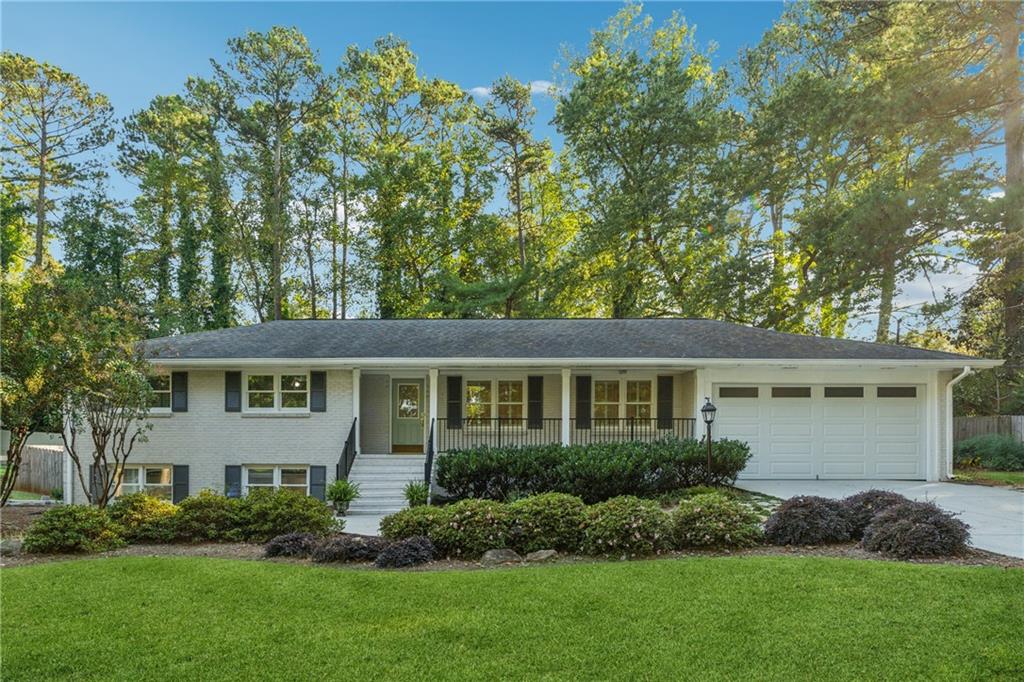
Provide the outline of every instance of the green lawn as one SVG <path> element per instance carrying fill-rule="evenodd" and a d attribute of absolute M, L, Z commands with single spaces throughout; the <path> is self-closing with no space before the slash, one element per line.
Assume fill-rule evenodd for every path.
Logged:
<path fill-rule="evenodd" d="M 2 679 L 244 679 L 252 677 L 365 679 L 634 678 L 662 679 L 707 678 L 1018 678 L 1024 670 L 1024 571 L 810 558 L 717 558 L 584 564 L 497 570 L 402 573 L 196 558 L 116 558 L 66 562 L 8 569 L 2 571 Z"/>
<path fill-rule="evenodd" d="M 1024 472 L 1018 471 L 996 471 L 973 469 L 959 469 L 955 471 L 955 476 L 960 479 L 971 481 L 993 481 L 1006 485 L 1010 485 L 1018 487 L 1024 487 Z"/>

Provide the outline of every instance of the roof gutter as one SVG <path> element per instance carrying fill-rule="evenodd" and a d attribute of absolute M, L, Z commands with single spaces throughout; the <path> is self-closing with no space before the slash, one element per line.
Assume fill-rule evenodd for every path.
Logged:
<path fill-rule="evenodd" d="M 954 423 L 953 414 L 953 389 L 955 385 L 972 374 L 973 371 L 970 365 L 964 367 L 960 374 L 951 379 L 946 386 L 946 475 L 948 479 L 954 479 L 953 468 L 953 430 Z"/>

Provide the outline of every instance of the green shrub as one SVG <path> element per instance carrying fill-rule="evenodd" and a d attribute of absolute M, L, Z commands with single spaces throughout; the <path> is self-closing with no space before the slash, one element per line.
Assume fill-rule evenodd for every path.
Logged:
<path fill-rule="evenodd" d="M 410 507 L 422 506 L 428 504 L 429 494 L 429 487 L 427 483 L 422 481 L 410 481 L 405 486 L 403 492 L 404 496 Z"/>
<path fill-rule="evenodd" d="M 676 548 L 735 547 L 747 547 L 757 544 L 762 536 L 758 515 L 741 503 L 718 492 L 711 492 L 684 498 L 680 502 L 679 508 L 672 514 L 673 536 Z"/>
<path fill-rule="evenodd" d="M 224 541 L 235 542 L 244 540 L 246 536 L 241 513 L 241 499 L 227 497 L 211 490 L 202 490 L 197 495 L 188 497 L 178 505 L 178 512 L 174 517 L 173 524 L 177 539 L 188 542 Z"/>
<path fill-rule="evenodd" d="M 315 498 L 293 491 L 281 488 L 276 490 L 266 489 L 252 490 L 241 500 L 239 514 L 242 522 L 243 536 L 248 541 L 265 542 L 276 536 L 291 533 L 310 533 L 318 535 L 324 535 L 334 530 L 340 530 L 340 524 L 335 519 L 333 511 L 327 504 Z"/>
<path fill-rule="evenodd" d="M 488 550 L 507 547 L 510 533 L 510 516 L 508 505 L 488 500 L 464 500 L 444 508 L 445 512 L 439 523 L 432 528 L 428 536 L 439 552 L 446 556 L 472 558 L 478 557 Z"/>
<path fill-rule="evenodd" d="M 907 501 L 887 508 L 878 513 L 864 531 L 863 545 L 865 549 L 901 558 L 947 556 L 963 553 L 966 549 L 969 536 L 969 527 L 951 514 L 932 503 Z"/>
<path fill-rule="evenodd" d="M 380 530 L 382 537 L 395 540 L 418 536 L 428 536 L 441 524 L 448 514 L 449 507 L 419 506 L 406 509 L 385 517 L 380 524 Z"/>
<path fill-rule="evenodd" d="M 554 549 L 565 552 L 578 552 L 583 538 L 583 529 L 586 523 L 586 507 L 580 498 L 562 493 L 547 493 L 540 495 L 521 499 L 509 505 L 511 517 L 511 544 L 518 552 L 525 553 L 543 549 Z"/>
<path fill-rule="evenodd" d="M 853 529 L 846 510 L 841 501 L 815 496 L 797 496 L 784 501 L 765 522 L 765 536 L 768 542 L 777 545 L 812 545 L 847 542 L 852 538 Z"/>
<path fill-rule="evenodd" d="M 24 537 L 22 548 L 26 553 L 60 553 L 99 552 L 117 548 L 125 544 L 122 534 L 123 530 L 119 525 L 113 522 L 105 510 L 83 505 L 65 505 L 51 508 L 42 515 L 40 519 L 30 526 Z"/>
<path fill-rule="evenodd" d="M 730 488 L 699 485 L 671 491 L 659 495 L 658 500 L 663 507 L 672 507 L 677 505 L 682 500 L 700 495 L 709 494 L 717 494 L 735 499 L 736 495 L 735 489 Z"/>
<path fill-rule="evenodd" d="M 360 489 L 359 484 L 351 482 L 345 479 L 337 479 L 328 486 L 325 496 L 327 500 L 334 504 L 335 508 L 340 512 L 346 511 L 351 503 L 360 496 Z"/>
<path fill-rule="evenodd" d="M 587 510 L 587 519 L 583 540 L 583 549 L 587 554 L 619 556 L 639 556 L 652 554 L 667 548 L 670 544 L 671 524 L 668 515 L 654 502 L 629 496 L 621 496 L 590 506 Z"/>
<path fill-rule="evenodd" d="M 653 498 L 670 491 L 702 484 L 731 485 L 751 456 L 747 443 L 725 439 L 714 441 L 711 471 L 706 473 L 706 447 L 694 440 L 666 439 L 650 443 L 599 443 L 569 446 L 551 445 L 498 448 L 484 447 L 444 453 L 437 458 L 436 468 L 438 484 L 454 499 L 476 498 L 506 500 L 549 492 L 560 492 L 580 497 L 585 503 L 593 503 L 624 495 Z"/>
<path fill-rule="evenodd" d="M 954 460 L 956 465 L 967 467 L 980 467 L 991 470 L 1010 471 L 1024 471 L 1024 444 L 1012 436 L 995 434 L 987 434 L 966 439 L 954 445 Z"/>
<path fill-rule="evenodd" d="M 142 492 L 120 496 L 107 508 L 110 518 L 124 528 L 124 538 L 133 543 L 164 543 L 173 542 L 176 538 L 174 519 L 178 508 L 172 503 Z"/>

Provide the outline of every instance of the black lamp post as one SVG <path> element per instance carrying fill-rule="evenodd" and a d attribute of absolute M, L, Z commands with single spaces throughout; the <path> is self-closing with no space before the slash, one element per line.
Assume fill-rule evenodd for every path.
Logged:
<path fill-rule="evenodd" d="M 710 398 L 706 397 L 705 403 L 701 409 L 702 417 L 706 425 L 707 457 L 706 483 L 710 483 L 711 479 L 712 455 L 712 424 L 716 416 L 717 408 L 711 403 Z"/>

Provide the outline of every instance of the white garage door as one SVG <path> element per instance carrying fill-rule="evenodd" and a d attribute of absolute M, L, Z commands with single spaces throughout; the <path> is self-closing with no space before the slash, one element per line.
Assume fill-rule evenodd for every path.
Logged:
<path fill-rule="evenodd" d="M 924 388 L 920 386 L 848 385 L 715 384 L 714 389 L 717 417 L 714 423 L 714 436 L 740 439 L 750 444 L 753 456 L 740 478 L 925 479 Z"/>

